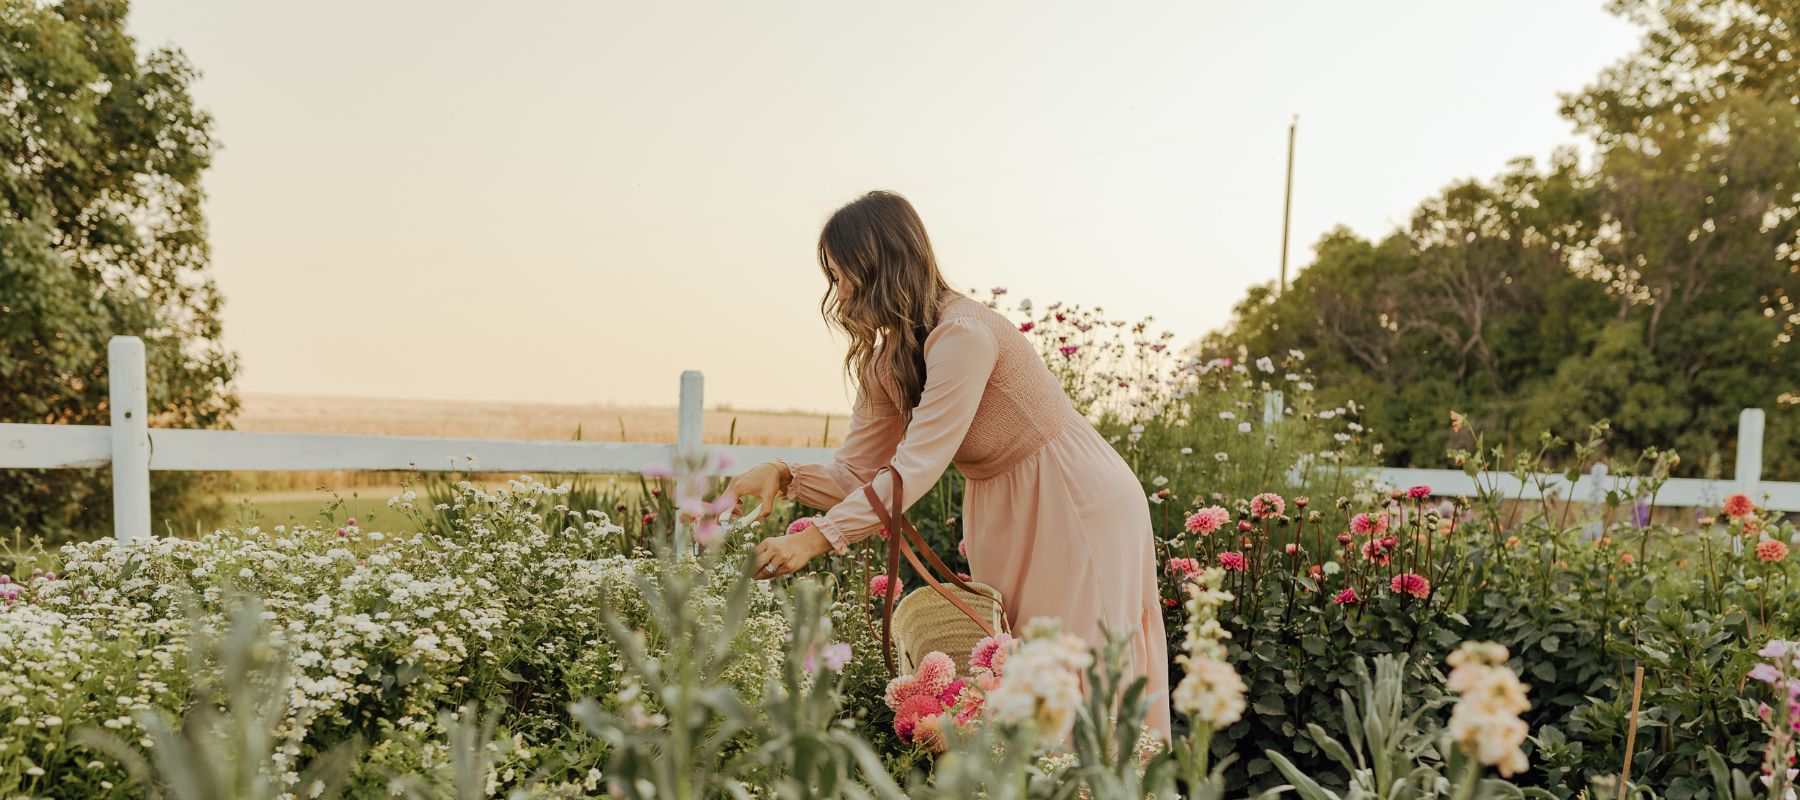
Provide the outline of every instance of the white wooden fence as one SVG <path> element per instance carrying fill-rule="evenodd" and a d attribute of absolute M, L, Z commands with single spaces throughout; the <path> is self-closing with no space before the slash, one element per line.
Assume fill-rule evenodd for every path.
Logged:
<path fill-rule="evenodd" d="M 111 468 L 114 480 L 115 535 L 124 541 L 150 536 L 150 470 L 262 471 L 365 471 L 374 470 L 469 471 L 471 462 L 483 472 L 546 473 L 636 473 L 670 467 L 677 453 L 706 451 L 727 456 L 730 464 L 746 466 L 777 458 L 802 463 L 829 461 L 832 449 L 702 444 L 703 378 L 696 370 L 681 375 L 677 442 L 673 445 L 605 442 L 516 441 L 484 439 L 250 432 L 148 428 L 144 347 L 137 337 L 120 336 L 109 342 L 110 426 L 0 423 L 0 468 Z M 1800 511 L 1800 483 L 1760 482 L 1763 411 L 1747 408 L 1740 418 L 1736 474 L 1733 480 L 1671 479 L 1654 498 L 1655 505 L 1679 507 L 1716 506 L 1728 493 L 1744 491 L 1772 510 Z M 1436 495 L 1473 497 L 1481 486 L 1498 488 L 1508 497 L 1539 498 L 1539 482 L 1553 494 L 1581 499 L 1595 498 L 1626 481 L 1600 472 L 1582 476 L 1571 489 L 1560 474 L 1521 484 L 1509 474 L 1489 473 L 1474 477 L 1455 470 L 1381 469 L 1380 478 L 1397 486 L 1428 484 Z M 1277 396 L 1264 405 L 1266 418 L 1278 420 L 1282 403 Z"/>

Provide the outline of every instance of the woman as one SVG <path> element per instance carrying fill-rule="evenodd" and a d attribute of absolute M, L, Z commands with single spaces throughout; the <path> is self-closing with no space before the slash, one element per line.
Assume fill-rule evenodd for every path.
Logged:
<path fill-rule="evenodd" d="M 967 479 L 963 517 L 971 576 L 1000 590 L 1008 617 L 1018 627 L 1033 617 L 1059 617 L 1065 630 L 1098 644 L 1105 629 L 1134 636 L 1128 655 L 1130 674 L 1147 676 L 1151 708 L 1146 724 L 1169 736 L 1166 643 L 1156 583 L 1150 515 L 1144 490 L 1126 463 L 1074 407 L 1035 349 L 1012 322 L 983 304 L 952 291 L 940 275 L 924 226 L 909 202 L 894 193 L 872 192 L 837 210 L 821 233 L 817 255 L 830 286 L 821 302 L 821 312 L 851 339 L 845 370 L 861 377 L 850 427 L 831 464 L 764 463 L 735 478 L 729 491 L 761 498 L 765 516 L 778 496 L 830 511 L 798 534 L 769 538 L 755 548 L 757 575 L 766 579 L 793 572 L 827 551 L 842 552 L 882 527 L 861 487 L 869 484 L 890 505 L 893 481 L 881 471 L 895 468 L 902 476 L 907 508 L 932 488 L 952 462 Z"/>

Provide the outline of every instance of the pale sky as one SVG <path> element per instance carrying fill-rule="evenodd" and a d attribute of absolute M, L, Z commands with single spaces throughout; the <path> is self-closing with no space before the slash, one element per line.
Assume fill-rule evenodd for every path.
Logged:
<path fill-rule="evenodd" d="M 1557 113 L 1557 92 L 1577 90 L 1636 44 L 1637 31 L 1592 0 L 1329 0 L 1265 2 L 566 2 L 138 0 L 130 23 L 141 44 L 178 44 L 203 73 L 195 95 L 216 118 L 220 151 L 206 180 L 215 277 L 225 297 L 225 342 L 241 355 L 243 391 L 428 398 L 673 405 L 682 369 L 704 370 L 708 405 L 843 412 L 850 402 L 840 371 L 843 348 L 816 313 L 823 281 L 813 257 L 818 228 L 836 206 L 871 188 L 901 191 L 920 209 L 953 287 L 1009 287 L 1012 297 L 1100 305 L 1116 317 L 1154 316 L 1185 343 L 1222 324 L 1246 287 L 1277 275 L 1287 121 L 1300 114 L 1291 262 L 1302 266 L 1321 233 L 1341 223 L 1374 238 L 1403 223 L 1417 203 L 1456 179 L 1493 176 L 1514 156 L 1542 157 L 1577 138 Z"/>

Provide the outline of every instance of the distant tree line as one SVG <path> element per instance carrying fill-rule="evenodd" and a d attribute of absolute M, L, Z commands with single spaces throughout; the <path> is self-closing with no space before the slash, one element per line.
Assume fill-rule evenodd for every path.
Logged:
<path fill-rule="evenodd" d="M 1450 410 L 1462 412 L 1494 442 L 1535 443 L 1541 430 L 1574 435 L 1592 421 L 1610 420 L 1615 449 L 1674 448 L 1684 456 L 1679 474 L 1731 473 L 1739 411 L 1748 406 L 1767 410 L 1764 478 L 1800 480 L 1800 347 L 1793 344 L 1800 313 L 1800 0 L 1617 0 L 1612 7 L 1647 30 L 1638 50 L 1603 72 L 1586 90 L 1563 97 L 1562 111 L 1596 147 L 1588 164 L 1566 149 L 1542 164 L 1520 158 L 1498 177 L 1454 184 L 1421 204 L 1404 227 L 1375 242 L 1339 228 L 1318 241 L 1315 258 L 1281 295 L 1268 285 L 1255 288 L 1237 305 L 1231 323 L 1199 345 L 1209 355 L 1304 350 L 1324 392 L 1361 403 L 1390 463 L 1444 466 Z"/>

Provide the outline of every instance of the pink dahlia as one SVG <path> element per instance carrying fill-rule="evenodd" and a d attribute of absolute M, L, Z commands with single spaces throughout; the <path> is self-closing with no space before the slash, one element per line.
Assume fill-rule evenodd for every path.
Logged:
<path fill-rule="evenodd" d="M 1263 519 L 1281 515 L 1285 509 L 1285 501 L 1278 494 L 1266 492 L 1253 497 L 1250 503 L 1250 510 L 1252 515 Z"/>
<path fill-rule="evenodd" d="M 934 717 L 943 711 L 943 706 L 934 696 L 923 694 L 916 694 L 904 701 L 895 711 L 894 729 L 897 736 L 904 742 L 910 744 L 914 743 L 916 728 L 922 719 Z"/>
<path fill-rule="evenodd" d="M 883 598 L 889 593 L 889 580 L 886 574 L 875 576 L 869 580 L 868 587 L 870 598 Z M 904 581 L 896 579 L 894 590 L 896 594 L 903 590 Z"/>
<path fill-rule="evenodd" d="M 1218 558 L 1219 565 L 1227 570 L 1241 572 L 1247 570 L 1247 560 L 1241 553 L 1230 551 L 1219 553 Z"/>
<path fill-rule="evenodd" d="M 1785 543 L 1775 540 L 1766 540 L 1758 543 L 1755 549 L 1756 556 L 1761 561 L 1768 563 L 1780 562 L 1785 559 L 1788 554 L 1789 548 Z"/>
<path fill-rule="evenodd" d="M 938 700 L 946 707 L 950 707 L 956 703 L 967 685 L 966 681 L 958 679 L 948 684 L 938 695 Z"/>
<path fill-rule="evenodd" d="M 1335 596 L 1333 602 L 1338 605 L 1357 604 L 1360 599 L 1354 588 L 1347 588 Z"/>
<path fill-rule="evenodd" d="M 1412 573 L 1402 573 L 1394 576 L 1390 584 L 1390 590 L 1397 594 L 1408 594 L 1419 599 L 1424 599 L 1429 596 L 1431 589 L 1429 581 L 1422 576 Z"/>
<path fill-rule="evenodd" d="M 1389 564 L 1393 556 L 1383 540 L 1371 540 L 1364 543 L 1361 548 L 1362 554 L 1366 560 L 1381 565 Z"/>
<path fill-rule="evenodd" d="M 1430 487 L 1426 485 L 1415 485 L 1406 490 L 1406 494 L 1410 499 L 1417 500 L 1423 499 L 1429 497 L 1431 493 Z"/>
<path fill-rule="evenodd" d="M 1351 518 L 1351 532 L 1366 536 L 1374 536 L 1386 533 L 1388 526 L 1388 519 L 1386 514 L 1379 514 L 1373 515 L 1366 513 L 1360 513 Z"/>
<path fill-rule="evenodd" d="M 935 754 L 944 752 L 947 748 L 948 743 L 946 738 L 943 734 L 944 719 L 940 714 L 918 716 L 913 727 L 911 743 L 915 746 Z"/>
<path fill-rule="evenodd" d="M 1004 630 L 980 641 L 976 641 L 976 649 L 968 651 L 968 667 L 977 670 L 996 670 L 1000 667 L 994 662 L 1004 663 L 1003 651 L 1014 641 Z"/>
<path fill-rule="evenodd" d="M 809 517 L 796 520 L 787 527 L 786 532 L 787 535 L 792 535 L 800 533 L 814 522 L 812 518 Z"/>
<path fill-rule="evenodd" d="M 1201 567 L 1198 561 L 1191 558 L 1177 557 L 1168 559 L 1165 564 L 1165 571 L 1172 576 L 1178 576 L 1188 579 L 1196 578 L 1200 573 Z"/>
<path fill-rule="evenodd" d="M 1225 525 L 1229 520 L 1229 512 L 1224 508 L 1214 505 L 1199 510 L 1188 516 L 1185 521 L 1185 529 L 1189 532 L 1198 534 L 1203 536 L 1210 535 Z"/>
<path fill-rule="evenodd" d="M 955 680 L 956 670 L 953 660 L 941 652 L 933 651 L 923 658 L 915 671 L 915 677 L 921 692 L 938 695 Z"/>
<path fill-rule="evenodd" d="M 1755 510 L 1755 503 L 1744 493 L 1735 493 L 1728 496 L 1723 505 L 1723 512 L 1729 516 L 1741 518 L 1746 516 Z"/>

